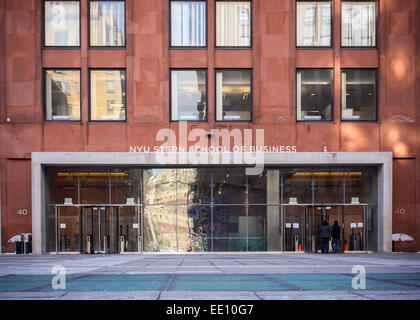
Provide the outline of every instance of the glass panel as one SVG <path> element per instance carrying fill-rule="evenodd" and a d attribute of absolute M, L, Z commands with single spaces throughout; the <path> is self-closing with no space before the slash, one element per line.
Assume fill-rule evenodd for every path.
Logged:
<path fill-rule="evenodd" d="M 377 178 L 375 172 L 376 172 L 375 168 L 360 168 L 358 169 L 354 169 L 350 172 L 345 173 L 345 203 L 362 203 L 377 204 L 377 185 L 376 180 Z"/>
<path fill-rule="evenodd" d="M 90 27 L 90 46 L 125 46 L 125 5 L 124 1 L 90 1 L 90 21 L 89 19 Z"/>
<path fill-rule="evenodd" d="M 126 104 L 125 99 L 126 93 L 125 70 L 91 70 L 90 73 L 90 120 L 103 121 L 124 121 L 126 118 L 125 108 L 126 110 Z M 114 84 L 114 92 L 108 92 L 107 82 L 112 81 Z"/>
<path fill-rule="evenodd" d="M 261 174 L 257 175 L 248 175 L 248 203 L 253 204 L 280 204 L 280 179 L 279 170 L 264 170 Z"/>
<path fill-rule="evenodd" d="M 306 121 L 319 121 L 323 120 L 326 121 L 333 120 L 332 115 L 333 93 L 333 69 L 302 69 L 297 71 L 297 120 Z"/>
<path fill-rule="evenodd" d="M 73 120 L 80 120 L 80 70 L 45 70 L 45 119 L 48 120 L 58 121 Z"/>
<path fill-rule="evenodd" d="M 207 72 L 204 70 L 171 70 L 171 120 L 192 121 L 203 121 L 207 120 Z"/>
<path fill-rule="evenodd" d="M 267 234 L 267 223 L 268 215 L 272 213 L 267 206 L 248 206 L 248 251 L 267 251 L 267 243 L 268 237 L 280 239 L 280 230 L 279 223 L 277 223 L 277 228 L 273 226 L 269 229 L 273 230 L 277 229 L 278 234 L 269 233 L 270 235 Z M 272 240 L 271 246 L 276 245 L 276 243 Z M 274 219 L 270 219 L 270 222 L 274 223 Z M 276 218 L 280 218 L 277 215 Z"/>
<path fill-rule="evenodd" d="M 305 241 L 304 236 L 305 211 L 305 207 L 290 205 L 292 206 L 287 205 L 283 207 L 284 209 L 284 251 L 305 251 L 304 245 Z"/>
<path fill-rule="evenodd" d="M 376 46 L 376 1 L 368 1 L 364 2 L 358 1 L 359 2 L 353 1 L 354 2 L 343 1 L 341 10 L 342 14 L 341 23 L 342 23 L 341 30 L 341 42 L 342 46 L 371 47 Z"/>
<path fill-rule="evenodd" d="M 177 180 L 178 204 L 207 204 L 211 202 L 211 182 L 209 178 L 211 176 L 213 169 L 197 168 L 183 168 L 177 170 Z"/>
<path fill-rule="evenodd" d="M 331 46 L 331 2 L 302 1 L 298 1 L 296 9 L 296 18 L 297 46 Z"/>
<path fill-rule="evenodd" d="M 120 247 L 120 252 L 139 252 L 143 249 L 139 245 L 141 246 L 141 241 L 139 244 L 139 238 L 138 238 L 141 234 L 141 227 L 140 218 L 141 208 L 132 206 L 122 206 L 117 209 L 119 213 L 119 225 Z"/>
<path fill-rule="evenodd" d="M 245 204 L 246 198 L 246 183 L 245 168 L 227 168 L 225 169 L 213 169 L 213 198 L 215 204 Z"/>
<path fill-rule="evenodd" d="M 206 2 L 202 1 L 171 1 L 171 46 L 206 46 Z"/>
<path fill-rule="evenodd" d="M 144 199 L 144 204 L 176 204 L 177 202 L 176 184 L 177 174 L 177 169 L 147 169 L 143 171 Z M 179 203 L 182 203 L 182 199 L 180 199 Z"/>
<path fill-rule="evenodd" d="M 365 225 L 364 216 L 364 206 L 358 205 L 360 206 L 343 206 L 343 222 L 344 226 L 343 229 L 344 233 L 343 235 L 344 239 L 343 243 L 347 248 L 348 251 L 364 251 L 364 229 Z"/>
<path fill-rule="evenodd" d="M 252 98 L 251 89 L 251 70 L 220 70 L 216 72 L 216 121 L 250 121 L 251 119 Z"/>
<path fill-rule="evenodd" d="M 224 206 L 215 206 L 213 209 L 213 251 L 247 251 L 247 227 L 246 206 L 230 206 L 226 205 Z"/>
<path fill-rule="evenodd" d="M 320 168 L 322 169 L 316 169 L 314 173 L 314 203 L 329 204 L 336 204 L 343 203 L 344 197 L 344 192 L 343 188 L 344 184 L 344 172 L 330 171 Z"/>
<path fill-rule="evenodd" d="M 75 170 L 71 169 L 59 168 L 47 168 L 47 178 L 46 193 L 48 197 L 48 204 L 64 204 L 66 198 L 74 204 L 78 204 L 78 174 Z"/>
<path fill-rule="evenodd" d="M 216 1 L 216 47 L 251 47 L 251 1 Z"/>
<path fill-rule="evenodd" d="M 144 252 L 177 252 L 177 221 L 176 206 L 167 206 L 147 205 L 143 207 L 144 209 Z"/>
<path fill-rule="evenodd" d="M 79 19 L 80 15 L 79 1 L 45 1 L 45 22 L 44 46 L 80 46 L 80 23 Z"/>
<path fill-rule="evenodd" d="M 312 170 L 304 169 L 286 169 L 286 171 L 283 171 L 283 203 L 288 204 L 292 204 L 295 202 L 302 204 L 308 204 L 312 203 L 312 183 L 313 175 Z"/>
<path fill-rule="evenodd" d="M 141 195 L 142 173 L 142 169 L 113 169 L 110 174 L 111 184 L 111 203 L 116 204 L 141 204 Z"/>
<path fill-rule="evenodd" d="M 60 252 L 80 252 L 80 225 L 79 208 L 72 206 L 64 207 L 57 207 L 57 222 L 58 250 Z"/>
<path fill-rule="evenodd" d="M 210 207 L 208 206 L 191 205 L 187 206 L 182 205 L 177 207 L 178 223 L 178 252 L 201 252 L 210 250 L 210 245 L 209 241 L 210 233 Z"/>
<path fill-rule="evenodd" d="M 110 204 L 110 190 L 109 186 L 110 182 L 110 176 L 108 171 L 107 173 L 104 169 L 98 168 L 89 170 L 85 169 L 80 171 L 79 175 L 80 187 L 80 204 Z"/>
<path fill-rule="evenodd" d="M 376 121 L 376 70 L 350 69 L 342 70 L 342 120 L 356 121 L 361 120 L 367 120 Z"/>

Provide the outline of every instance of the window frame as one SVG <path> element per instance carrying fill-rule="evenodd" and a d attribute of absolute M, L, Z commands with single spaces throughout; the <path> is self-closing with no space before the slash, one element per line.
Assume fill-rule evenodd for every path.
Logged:
<path fill-rule="evenodd" d="M 208 69 L 206 68 L 170 68 L 169 71 L 169 122 L 175 122 L 173 123 L 180 122 L 202 123 L 206 123 L 209 121 L 208 112 L 209 108 L 208 105 L 208 99 L 209 95 L 208 88 Z M 172 117 L 172 92 L 173 88 L 172 83 L 172 72 L 175 71 L 205 71 L 206 75 L 206 116 L 204 120 L 173 120 Z"/>
<path fill-rule="evenodd" d="M 341 122 L 362 123 L 373 123 L 378 122 L 379 106 L 378 101 L 379 103 L 378 95 L 379 83 L 378 72 L 378 68 L 341 68 L 340 71 L 340 120 Z M 343 103 L 342 99 L 343 91 L 343 84 L 341 80 L 342 74 L 342 72 L 348 70 L 366 70 L 375 71 L 375 97 L 374 101 L 375 105 L 375 120 L 343 120 L 342 114 L 343 108 Z"/>
<path fill-rule="evenodd" d="M 87 19 L 87 33 L 88 49 L 99 50 L 118 50 L 125 49 L 127 45 L 126 28 L 127 30 L 127 8 L 126 1 L 124 0 L 88 0 Z M 91 41 L 91 31 L 90 27 L 91 23 L 90 24 L 91 16 L 90 10 L 91 8 L 91 2 L 123 2 L 124 4 L 124 45 L 122 46 L 109 46 L 99 45 L 101 46 L 91 45 L 90 39 Z"/>
<path fill-rule="evenodd" d="M 43 122 L 54 123 L 70 123 L 68 122 L 74 123 L 81 122 L 82 120 L 82 77 L 81 68 L 63 68 L 59 67 L 61 68 L 43 68 L 42 71 L 43 82 L 42 85 L 43 91 L 42 95 L 43 103 Z M 48 120 L 46 116 L 46 72 L 51 70 L 62 70 L 79 71 L 80 80 L 79 83 L 80 92 L 79 93 L 80 102 L 79 113 L 79 120 Z"/>
<path fill-rule="evenodd" d="M 253 23 L 253 1 L 251 0 L 214 0 L 214 48 L 217 50 L 248 50 L 253 49 L 253 36 L 254 32 Z M 250 4 L 250 45 L 248 46 L 217 46 L 217 13 L 216 8 L 217 2 L 249 2 Z"/>
<path fill-rule="evenodd" d="M 101 123 L 122 123 L 127 122 L 128 116 L 127 95 L 127 69 L 125 68 L 88 68 L 88 122 L 92 123 L 96 122 Z M 92 120 L 91 117 L 91 109 L 92 105 L 91 100 L 92 100 L 91 87 L 91 72 L 94 71 L 108 71 L 106 70 L 119 71 L 123 71 L 125 72 L 125 76 L 124 80 L 125 84 L 125 93 L 124 97 L 125 111 L 125 119 L 123 120 Z"/>
<path fill-rule="evenodd" d="M 378 43 L 378 35 L 379 13 L 379 0 L 341 0 L 340 5 L 340 48 L 343 49 L 348 49 L 352 50 L 353 49 L 360 50 L 364 49 L 365 50 L 372 50 L 377 49 L 379 48 Z M 375 2 L 375 46 L 343 46 L 342 41 L 342 9 L 342 4 L 346 2 Z M 346 69 L 350 69 L 352 68 L 348 68 Z"/>
<path fill-rule="evenodd" d="M 253 77 L 253 68 L 214 68 L 214 121 L 218 123 L 253 123 L 254 117 L 253 111 L 254 107 L 253 98 L 254 98 Z M 251 101 L 250 110 L 250 120 L 217 120 L 217 80 L 216 73 L 219 71 L 244 71 L 242 70 L 246 70 L 250 71 L 250 97 Z"/>
<path fill-rule="evenodd" d="M 208 1 L 206 0 L 170 0 L 168 1 L 169 23 L 168 27 L 169 31 L 169 49 L 180 50 L 207 50 L 208 48 Z M 203 46 L 172 46 L 172 10 L 171 12 L 172 7 L 172 5 L 171 7 L 172 2 L 204 2 L 205 4 L 206 15 L 205 16 L 205 24 L 206 28 L 205 37 L 205 45 Z"/>
<path fill-rule="evenodd" d="M 82 39 L 81 30 L 81 1 L 79 0 L 59 0 L 57 1 L 68 2 L 73 2 L 77 1 L 79 4 L 79 45 L 77 46 L 56 46 L 58 45 L 50 46 L 45 44 L 45 20 L 46 16 L 45 11 L 45 3 L 48 2 L 56 2 L 52 0 L 43 0 L 42 3 L 42 28 L 41 35 L 42 49 L 59 50 L 80 50 L 81 46 Z M 59 69 L 58 67 L 57 70 Z"/>
<path fill-rule="evenodd" d="M 332 49 L 334 46 L 334 0 L 296 0 L 295 3 L 295 46 L 297 50 L 301 50 L 300 49 L 304 50 L 306 49 L 315 50 Z M 297 18 L 297 10 L 298 2 L 330 2 L 331 6 L 331 14 L 330 33 L 331 37 L 329 46 L 298 46 L 297 43 L 297 23 L 298 25 Z"/>
<path fill-rule="evenodd" d="M 335 114 L 334 109 L 334 91 L 335 85 L 334 68 L 296 68 L 296 72 L 295 79 L 296 83 L 295 98 L 295 114 L 296 114 L 295 118 L 297 123 L 329 123 L 334 122 L 334 118 Z M 331 120 L 298 120 L 297 105 L 297 74 L 299 70 L 330 70 L 332 74 L 331 89 Z"/>

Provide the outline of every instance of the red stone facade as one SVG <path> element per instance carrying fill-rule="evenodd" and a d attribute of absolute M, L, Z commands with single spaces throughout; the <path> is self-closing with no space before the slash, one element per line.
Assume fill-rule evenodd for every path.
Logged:
<path fill-rule="evenodd" d="M 14 251 L 14 246 L 6 242 L 12 235 L 31 231 L 31 151 L 106 152 L 128 152 L 130 145 L 154 145 L 156 132 L 161 128 L 172 127 L 176 132 L 178 124 L 169 121 L 169 68 L 208 68 L 208 123 L 189 123 L 188 128 L 265 128 L 265 145 L 297 145 L 297 152 L 320 151 L 325 141 L 329 151 L 390 151 L 394 152 L 393 183 L 393 233 L 404 233 L 414 237 L 414 241 L 395 243 L 396 251 L 420 251 L 420 127 L 417 119 L 420 115 L 420 0 L 379 0 L 378 37 L 377 49 L 340 49 L 340 0 L 334 0 L 333 27 L 333 49 L 295 49 L 295 0 L 253 0 L 253 48 L 240 50 L 214 49 L 214 0 L 208 0 L 208 48 L 197 50 L 170 50 L 169 45 L 169 11 L 168 0 L 126 0 L 126 49 L 88 49 L 88 0 L 81 0 L 81 45 L 79 50 L 55 50 L 42 48 L 42 0 L 1 0 L 0 5 L 0 172 L 2 252 Z M 127 121 L 123 123 L 88 123 L 88 69 L 97 67 L 125 68 L 127 76 Z M 81 69 L 82 119 L 80 123 L 43 123 L 43 96 L 42 69 L 72 67 Z M 253 123 L 215 123 L 214 68 L 253 68 Z M 325 123 L 296 123 L 296 68 L 334 68 L 334 121 Z M 378 121 L 366 123 L 346 123 L 340 121 L 340 68 L 377 68 L 379 81 L 378 98 Z M 21 209 L 28 209 L 28 215 L 16 214 Z M 405 215 L 395 214 L 396 209 L 405 209 Z"/>

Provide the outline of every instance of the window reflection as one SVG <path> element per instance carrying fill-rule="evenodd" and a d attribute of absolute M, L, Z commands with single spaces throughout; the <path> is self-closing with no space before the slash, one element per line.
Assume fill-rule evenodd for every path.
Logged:
<path fill-rule="evenodd" d="M 216 9 L 216 47 L 251 47 L 251 1 L 218 1 L 215 3 Z"/>
<path fill-rule="evenodd" d="M 297 46 L 312 46 L 316 47 L 323 46 L 331 46 L 331 2 L 322 1 L 298 1 L 296 4 L 296 18 Z"/>
<path fill-rule="evenodd" d="M 90 9 L 90 46 L 125 46 L 125 5 L 124 1 L 89 1 Z"/>
<path fill-rule="evenodd" d="M 73 121 L 80 120 L 80 90 L 79 86 L 80 80 L 80 70 L 56 70 L 45 70 L 45 81 L 44 85 L 45 89 L 45 119 L 53 121 Z"/>
<path fill-rule="evenodd" d="M 377 89 L 376 80 L 376 70 L 362 69 L 343 69 L 342 72 L 342 120 L 355 121 L 376 121 L 376 93 Z"/>
<path fill-rule="evenodd" d="M 207 120 L 207 72 L 204 70 L 171 70 L 171 120 L 178 121 L 176 120 L 191 121 L 203 121 Z"/>
<path fill-rule="evenodd" d="M 80 46 L 80 23 L 79 19 L 80 15 L 79 1 L 45 1 L 44 40 L 44 46 Z"/>
<path fill-rule="evenodd" d="M 216 121 L 251 121 L 252 96 L 251 91 L 251 70 L 216 70 Z"/>
<path fill-rule="evenodd" d="M 333 120 L 332 115 L 333 93 L 333 69 L 302 69 L 297 71 L 297 120 L 302 121 L 326 121 Z"/>
<path fill-rule="evenodd" d="M 90 70 L 90 120 L 97 121 L 124 121 L 126 118 L 126 85 L 125 70 Z M 110 89 L 110 83 L 113 83 L 111 92 Z"/>
<path fill-rule="evenodd" d="M 197 47 L 206 46 L 206 2 L 202 1 L 171 1 L 171 46 Z"/>
<path fill-rule="evenodd" d="M 341 18 L 341 42 L 342 46 L 363 47 L 376 47 L 376 1 L 342 1 L 341 6 L 342 17 Z"/>

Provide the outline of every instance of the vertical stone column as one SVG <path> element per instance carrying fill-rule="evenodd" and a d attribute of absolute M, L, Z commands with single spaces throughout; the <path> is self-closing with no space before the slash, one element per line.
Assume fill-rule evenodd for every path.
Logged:
<path fill-rule="evenodd" d="M 267 251 L 277 251 L 281 250 L 280 221 L 280 206 L 267 206 Z M 267 204 L 278 204 L 280 199 L 279 170 L 267 170 Z"/>

